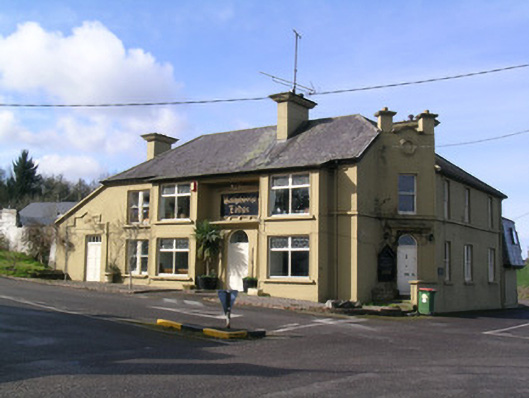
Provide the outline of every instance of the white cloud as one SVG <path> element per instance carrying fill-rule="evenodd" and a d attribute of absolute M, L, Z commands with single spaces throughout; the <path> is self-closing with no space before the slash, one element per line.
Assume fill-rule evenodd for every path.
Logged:
<path fill-rule="evenodd" d="M 62 156 L 53 154 L 51 155 L 46 155 L 39 159 L 35 159 L 38 166 L 39 173 L 46 175 L 57 175 L 62 174 L 66 179 L 74 181 L 80 178 L 88 180 L 96 179 L 104 173 L 103 169 L 96 159 L 88 156 Z"/>
<path fill-rule="evenodd" d="M 172 65 L 158 62 L 153 55 L 141 49 L 127 49 L 120 39 L 99 22 L 85 22 L 68 35 L 44 30 L 37 22 L 27 22 L 17 26 L 17 31 L 7 36 L 0 36 L 0 88 L 3 92 L 3 101 L 16 102 L 73 103 L 100 103 L 162 101 L 175 98 L 182 85 L 174 79 Z M 178 137 L 185 126 L 185 120 L 171 108 L 147 107 L 88 108 L 33 110 L 32 116 L 39 112 L 46 116 L 30 119 L 18 110 L 0 110 L 0 145 L 13 149 L 26 148 L 33 152 L 40 152 L 43 171 L 50 173 L 61 173 L 72 179 L 86 176 L 86 169 L 78 166 L 80 159 L 82 164 L 90 160 L 97 163 L 97 173 L 102 173 L 100 163 L 119 171 L 132 164 L 119 164 L 128 154 L 130 159 L 144 159 L 144 152 L 139 135 L 154 131 Z M 56 155 L 42 156 L 49 152 L 62 154 L 63 163 Z"/>

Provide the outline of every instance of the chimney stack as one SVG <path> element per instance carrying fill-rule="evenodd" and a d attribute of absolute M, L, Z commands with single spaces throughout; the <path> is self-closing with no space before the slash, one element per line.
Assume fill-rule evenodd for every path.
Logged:
<path fill-rule="evenodd" d="M 276 94 L 270 96 L 271 99 L 278 103 L 277 136 L 277 140 L 285 140 L 291 138 L 301 124 L 309 120 L 309 110 L 313 108 L 317 105 L 316 103 L 292 92 L 287 92 Z"/>
<path fill-rule="evenodd" d="M 374 116 L 378 118 L 377 121 L 377 127 L 383 132 L 391 132 L 393 128 L 393 116 L 396 115 L 396 112 L 388 110 L 388 107 L 384 107 L 383 109 L 375 113 Z"/>
<path fill-rule="evenodd" d="M 172 145 L 179 140 L 162 134 L 156 133 L 149 133 L 141 136 L 147 143 L 147 160 L 150 160 L 159 155 L 171 149 Z"/>
<path fill-rule="evenodd" d="M 430 113 L 430 110 L 426 110 L 417 116 L 418 122 L 418 127 L 417 131 L 418 131 L 424 134 L 434 134 L 434 127 L 441 123 L 436 120 L 437 114 Z"/>

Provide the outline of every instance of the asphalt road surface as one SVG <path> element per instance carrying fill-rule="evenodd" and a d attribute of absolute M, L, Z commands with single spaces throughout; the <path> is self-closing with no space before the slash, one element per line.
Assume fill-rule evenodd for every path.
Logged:
<path fill-rule="evenodd" d="M 207 326 L 223 326 L 220 305 L 202 301 L 200 296 L 166 292 L 132 295 L 88 291 L 0 278 L 0 397 L 312 397 L 340 396 L 374 397 L 529 397 L 529 310 L 522 309 L 499 312 L 484 312 L 455 316 L 408 318 L 341 318 L 258 308 L 234 308 L 233 327 L 265 328 L 270 336 L 262 340 L 220 341 L 175 333 L 164 333 L 133 322 L 152 322 L 160 318 Z"/>

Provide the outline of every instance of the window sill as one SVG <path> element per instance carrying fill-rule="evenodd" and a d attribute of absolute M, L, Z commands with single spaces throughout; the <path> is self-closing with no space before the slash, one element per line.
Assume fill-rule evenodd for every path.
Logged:
<path fill-rule="evenodd" d="M 491 281 L 493 282 L 489 281 L 488 284 L 491 285 L 497 285 L 500 284 L 496 281 Z"/>
<path fill-rule="evenodd" d="M 144 223 L 131 223 L 124 225 L 124 228 L 127 229 L 137 228 L 142 229 L 147 229 L 151 227 L 152 226 L 148 223 L 144 224 Z"/>
<path fill-rule="evenodd" d="M 269 278 L 262 281 L 265 284 L 291 284 L 310 285 L 314 285 L 315 281 L 308 278 L 303 277 L 295 278 L 297 277 L 294 277 L 290 278 Z"/>
<path fill-rule="evenodd" d="M 287 214 L 285 215 L 277 215 L 269 216 L 264 218 L 265 221 L 282 221 L 301 220 L 316 220 L 315 216 L 308 214 L 298 214 L 300 215 L 292 214 Z"/>
<path fill-rule="evenodd" d="M 464 285 L 469 286 L 474 286 L 474 282 L 472 281 L 466 281 L 465 280 Z"/>
<path fill-rule="evenodd" d="M 183 225 L 190 225 L 195 223 L 190 219 L 188 218 L 183 218 L 181 219 L 168 219 L 160 220 L 155 223 L 155 225 L 176 225 L 174 224 Z"/>
<path fill-rule="evenodd" d="M 451 281 L 445 281 L 442 283 L 446 286 L 453 286 L 453 282 Z"/>
<path fill-rule="evenodd" d="M 173 276 L 169 275 L 157 275 L 159 276 L 154 276 L 150 278 L 151 280 L 170 281 L 192 281 L 193 279 L 187 275 L 180 275 L 182 276 L 176 275 Z"/>
<path fill-rule="evenodd" d="M 148 274 L 132 274 L 132 278 L 135 279 L 148 279 Z M 124 279 L 128 279 L 130 276 L 130 274 L 122 274 L 122 278 Z"/>

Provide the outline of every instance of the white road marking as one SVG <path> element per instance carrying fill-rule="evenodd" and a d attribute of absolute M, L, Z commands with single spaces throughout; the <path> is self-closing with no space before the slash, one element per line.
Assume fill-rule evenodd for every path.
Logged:
<path fill-rule="evenodd" d="M 483 332 L 483 334 L 492 335 L 503 337 L 509 337 L 514 338 L 525 339 L 529 340 L 529 336 L 519 336 L 509 333 L 505 333 L 505 332 L 516 329 L 529 326 L 529 323 L 524 323 L 526 324 L 523 324 L 506 328 L 494 330 Z"/>
<path fill-rule="evenodd" d="M 365 319 L 357 318 L 348 319 L 340 320 L 325 318 L 323 319 L 318 319 L 309 324 L 302 325 L 296 324 L 283 325 L 278 329 L 272 331 L 269 333 L 279 333 L 296 330 L 321 326 L 342 325 L 346 325 L 371 331 L 374 330 L 373 328 L 366 326 L 356 324 L 358 323 L 367 321 Z"/>
<path fill-rule="evenodd" d="M 84 314 L 76 311 L 72 311 L 55 307 L 46 305 L 41 303 L 29 301 L 24 299 L 7 296 L 0 295 L 0 299 L 3 299 L 12 301 L 28 305 L 46 309 L 58 312 L 70 314 L 75 315 L 86 315 Z"/>
<path fill-rule="evenodd" d="M 192 306 L 203 307 L 204 307 L 204 304 L 198 301 L 190 300 L 183 300 L 184 304 Z"/>
<path fill-rule="evenodd" d="M 221 314 L 219 316 L 218 312 L 209 312 L 209 313 L 202 311 L 189 309 L 169 308 L 165 307 L 151 306 L 150 308 L 180 313 L 188 315 L 196 316 L 201 317 L 217 319 L 225 319 L 225 315 Z M 231 314 L 231 318 L 242 317 L 244 315 L 238 314 Z"/>

